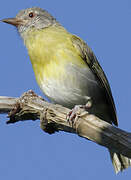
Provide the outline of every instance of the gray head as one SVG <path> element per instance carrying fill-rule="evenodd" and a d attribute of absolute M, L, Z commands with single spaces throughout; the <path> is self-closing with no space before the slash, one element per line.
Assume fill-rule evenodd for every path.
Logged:
<path fill-rule="evenodd" d="M 46 11 L 40 8 L 36 7 L 31 7 L 33 8 L 27 8 L 29 9 L 22 10 L 17 14 L 15 18 L 13 18 L 3 19 L 2 21 L 6 23 L 11 24 L 17 27 L 18 30 L 21 35 L 27 30 L 30 30 L 32 28 L 40 29 L 48 27 L 52 25 L 57 24 L 57 22 L 55 18 Z"/>

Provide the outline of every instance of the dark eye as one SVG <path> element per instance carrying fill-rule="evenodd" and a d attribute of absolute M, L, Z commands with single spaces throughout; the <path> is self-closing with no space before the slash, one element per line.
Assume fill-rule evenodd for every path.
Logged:
<path fill-rule="evenodd" d="M 34 17 L 34 13 L 32 12 L 30 12 L 29 15 L 30 18 L 33 18 Z"/>

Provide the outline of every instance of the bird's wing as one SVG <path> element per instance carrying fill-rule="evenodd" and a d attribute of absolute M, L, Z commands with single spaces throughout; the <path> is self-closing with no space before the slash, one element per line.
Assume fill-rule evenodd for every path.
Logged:
<path fill-rule="evenodd" d="M 73 45 L 79 53 L 79 54 L 82 58 L 85 61 L 92 71 L 96 76 L 98 80 L 105 90 L 105 91 L 107 98 L 108 101 L 112 108 L 111 107 L 112 111 L 113 115 L 114 115 L 114 119 L 110 120 L 116 125 L 118 125 L 116 113 L 116 110 L 113 98 L 111 91 L 110 86 L 105 74 L 100 65 L 99 62 L 98 62 L 96 57 L 92 51 L 85 42 L 78 37 L 74 35 L 72 37 L 72 41 Z"/>

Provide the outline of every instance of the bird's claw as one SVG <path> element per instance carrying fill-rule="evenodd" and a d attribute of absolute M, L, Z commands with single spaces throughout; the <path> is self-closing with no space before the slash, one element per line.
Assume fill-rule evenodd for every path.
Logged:
<path fill-rule="evenodd" d="M 67 120 L 69 124 L 73 127 L 74 126 L 77 115 L 78 109 L 81 108 L 82 105 L 76 105 L 67 115 Z"/>
<path fill-rule="evenodd" d="M 79 115 L 79 109 L 83 109 L 87 111 L 92 107 L 92 100 L 90 97 L 88 101 L 86 104 L 87 105 L 76 105 L 67 115 L 67 120 L 69 124 L 70 124 L 73 128 L 75 123 L 77 119 L 77 118 Z"/>

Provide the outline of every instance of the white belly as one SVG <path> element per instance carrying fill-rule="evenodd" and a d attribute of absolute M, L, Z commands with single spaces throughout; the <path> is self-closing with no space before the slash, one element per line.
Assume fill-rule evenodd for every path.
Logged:
<path fill-rule="evenodd" d="M 41 88 L 42 90 L 49 99 L 53 102 L 71 108 L 75 106 L 73 105 L 80 104 L 86 104 L 87 101 L 89 97 L 93 97 L 96 99 L 101 94 L 100 89 L 101 89 L 96 80 L 94 75 L 90 69 L 89 70 L 88 66 L 85 68 L 79 68 L 74 65 L 71 64 L 70 66 L 66 68 L 66 75 L 63 75 L 65 76 L 59 78 L 59 80 L 55 79 L 56 78 L 50 79 L 45 79 L 46 83 L 41 83 Z"/>

